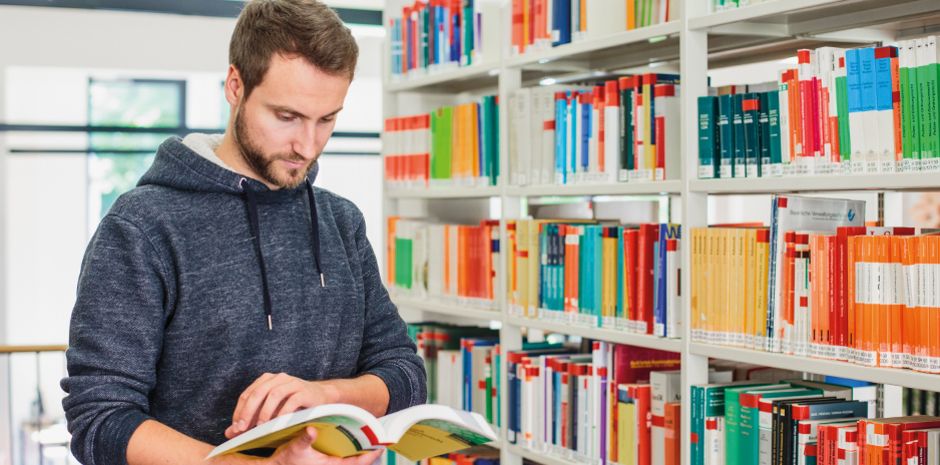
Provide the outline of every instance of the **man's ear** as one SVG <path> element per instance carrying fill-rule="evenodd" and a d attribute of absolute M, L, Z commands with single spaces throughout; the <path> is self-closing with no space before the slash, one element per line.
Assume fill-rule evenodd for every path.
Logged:
<path fill-rule="evenodd" d="M 233 108 L 238 105 L 244 93 L 244 84 L 238 70 L 234 65 L 230 65 L 227 74 L 224 85 L 224 90 L 226 99 Z"/>

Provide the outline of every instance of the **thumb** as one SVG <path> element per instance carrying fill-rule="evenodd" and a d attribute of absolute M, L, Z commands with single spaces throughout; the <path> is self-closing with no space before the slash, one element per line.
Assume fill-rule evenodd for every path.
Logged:
<path fill-rule="evenodd" d="M 309 449 L 316 440 L 318 436 L 318 432 L 316 428 L 312 426 L 307 426 L 295 439 L 290 442 L 290 448 L 300 451 Z"/>

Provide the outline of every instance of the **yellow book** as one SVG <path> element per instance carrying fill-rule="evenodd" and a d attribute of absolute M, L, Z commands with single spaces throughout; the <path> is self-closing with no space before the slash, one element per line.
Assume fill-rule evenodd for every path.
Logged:
<path fill-rule="evenodd" d="M 318 435 L 311 447 L 324 454 L 335 457 L 351 457 L 384 447 L 394 451 L 412 461 L 416 461 L 461 450 L 495 441 L 497 436 L 482 416 L 476 413 L 457 410 L 447 406 L 428 404 L 416 406 L 379 418 L 356 406 L 345 404 L 327 404 L 280 416 L 256 427 L 218 446 L 208 455 L 207 459 L 226 454 L 263 448 L 275 448 L 291 440 L 309 425 L 317 429 Z"/>
<path fill-rule="evenodd" d="M 516 221 L 516 228 L 517 246 L 518 250 L 516 259 L 517 275 L 518 282 L 517 282 L 519 298 L 517 304 L 522 311 L 523 315 L 527 314 L 529 304 L 530 288 L 530 270 L 529 263 L 530 257 L 538 252 L 529 250 L 529 225 L 533 220 L 524 219 Z"/>
<path fill-rule="evenodd" d="M 469 140 L 468 147 L 471 155 L 470 159 L 472 168 L 472 175 L 475 179 L 481 177 L 480 160 L 479 156 L 472 156 L 479 153 L 479 145 L 480 141 L 478 136 L 480 133 L 479 128 L 478 107 L 475 103 L 467 104 L 468 109 L 468 113 L 470 120 L 468 126 L 469 135 L 468 140 Z"/>
<path fill-rule="evenodd" d="M 626 455 L 624 459 L 623 465 L 638 465 L 637 454 L 638 446 L 636 427 L 637 422 L 636 417 L 636 404 L 627 402 L 625 410 L 624 440 L 621 445 L 620 451 L 624 451 Z"/>
<path fill-rule="evenodd" d="M 602 237 L 602 268 L 603 272 L 602 281 L 602 309 L 601 313 L 602 317 L 612 317 L 615 315 L 616 285 L 616 238 L 608 237 Z"/>
<path fill-rule="evenodd" d="M 643 120 L 643 132 L 642 136 L 644 155 L 643 159 L 644 163 L 643 169 L 650 170 L 650 175 L 652 178 L 652 173 L 656 166 L 656 156 L 655 141 L 653 137 L 653 126 L 655 123 L 652 104 L 654 97 L 654 86 L 644 77 L 642 85 L 643 112 L 642 116 Z"/>
<path fill-rule="evenodd" d="M 745 247 L 746 264 L 744 272 L 745 282 L 744 287 L 746 308 L 742 325 L 744 333 L 748 336 L 746 340 L 751 340 L 753 336 L 756 304 L 757 283 L 756 262 L 756 247 L 757 229 L 749 229 L 745 231 L 745 239 L 744 243 Z"/>
<path fill-rule="evenodd" d="M 541 224 L 551 222 L 548 220 L 531 220 L 526 222 L 528 227 L 527 237 L 529 242 L 528 248 L 530 257 L 527 263 L 528 268 L 529 282 L 526 312 L 526 316 L 531 317 L 537 317 L 539 304 L 538 297 L 539 288 L 541 283 L 538 281 L 540 260 L 539 257 L 540 252 L 539 245 L 539 229 Z"/>
<path fill-rule="evenodd" d="M 764 229 L 759 232 L 756 251 L 757 275 L 758 290 L 756 294 L 755 323 L 756 326 L 754 334 L 758 337 L 758 342 L 762 342 L 766 335 L 766 326 L 768 310 L 769 248 L 769 231 Z"/>

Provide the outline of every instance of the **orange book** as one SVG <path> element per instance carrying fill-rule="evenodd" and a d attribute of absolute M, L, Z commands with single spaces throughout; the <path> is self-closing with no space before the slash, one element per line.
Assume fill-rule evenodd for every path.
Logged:
<path fill-rule="evenodd" d="M 635 0 L 626 0 L 626 9 L 627 13 L 626 18 L 626 30 L 632 30 L 636 28 L 636 5 Z"/>
<path fill-rule="evenodd" d="M 638 230 L 624 228 L 622 232 L 623 238 L 623 251 L 624 255 L 622 261 L 624 269 L 623 276 L 623 299 L 622 306 L 623 312 L 622 317 L 629 321 L 635 321 L 637 308 L 636 272 L 637 258 L 637 246 Z"/>
<path fill-rule="evenodd" d="M 565 296 L 565 312 L 575 314 L 579 312 L 579 290 L 580 246 L 580 227 L 569 225 L 566 228 L 565 243 L 565 287 L 566 291 Z"/>
<path fill-rule="evenodd" d="M 891 56 L 891 71 L 892 93 L 893 116 L 894 134 L 894 148 L 896 161 L 901 161 L 903 157 L 902 142 L 901 107 L 900 98 L 900 85 L 899 64 L 898 49 L 891 47 L 889 52 Z"/>
<path fill-rule="evenodd" d="M 940 326 L 940 306 L 936 305 L 936 294 L 939 290 L 928 285 L 921 291 L 925 293 L 925 298 L 934 302 L 934 305 L 930 306 L 925 310 L 928 314 L 928 325 L 924 325 L 930 329 L 927 343 L 928 347 L 929 364 L 928 371 L 936 373 L 940 371 L 940 331 L 935 330 Z M 924 261 L 927 263 L 928 277 L 933 283 L 937 282 L 936 274 L 940 268 L 940 236 L 929 235 L 923 238 L 927 245 L 927 252 Z M 926 292 L 932 290 L 934 294 L 927 296 Z"/>
<path fill-rule="evenodd" d="M 522 0 L 522 43 L 526 46 L 532 44 L 532 38 L 530 33 L 531 29 L 532 13 L 532 8 L 531 6 L 532 0 Z"/>
<path fill-rule="evenodd" d="M 457 251 L 459 255 L 458 264 L 458 277 L 457 296 L 467 296 L 469 284 L 468 281 L 468 265 L 469 259 L 468 234 L 467 227 L 463 226 L 458 226 L 458 246 Z"/>
<path fill-rule="evenodd" d="M 846 347 L 854 352 L 860 347 L 858 336 L 858 324 L 856 316 L 860 309 L 856 302 L 856 291 L 857 286 L 856 267 L 861 252 L 860 242 L 857 237 L 850 236 L 846 237 L 847 243 L 847 264 L 846 269 L 848 276 L 848 285 L 846 289 L 847 297 L 847 322 Z M 850 354 L 846 354 L 850 360 L 855 358 Z"/>
<path fill-rule="evenodd" d="M 903 326 L 904 300 L 903 292 L 904 268 L 903 244 L 907 242 L 908 238 L 901 236 L 886 236 L 890 244 L 892 266 L 888 269 L 892 272 L 892 278 L 889 282 L 893 287 L 892 293 L 891 310 L 888 324 L 886 341 L 890 355 L 889 366 L 901 368 L 906 367 L 903 355 L 904 330 Z"/>
<path fill-rule="evenodd" d="M 681 402 L 669 402 L 665 404 L 664 426 L 665 446 L 665 465 L 681 465 L 680 439 L 681 437 Z"/>
<path fill-rule="evenodd" d="M 579 4 L 580 12 L 580 24 L 578 30 L 581 32 L 587 32 L 587 0 L 580 0 L 580 6 Z"/>
<path fill-rule="evenodd" d="M 523 53 L 525 50 L 525 44 L 523 40 L 523 3 L 528 1 L 526 0 L 512 0 L 511 9 L 511 29 L 512 33 L 511 40 L 511 45 L 517 48 L 519 53 Z"/>
<path fill-rule="evenodd" d="M 918 304 L 915 293 L 915 288 L 909 287 L 917 280 L 909 273 L 913 273 L 916 268 L 914 266 L 918 242 L 918 237 L 903 238 L 900 245 L 901 261 L 903 273 L 902 279 L 907 280 L 907 295 L 903 298 L 901 326 L 901 351 L 904 355 L 905 364 L 906 368 L 914 368 L 919 345 L 919 340 L 917 316 Z"/>

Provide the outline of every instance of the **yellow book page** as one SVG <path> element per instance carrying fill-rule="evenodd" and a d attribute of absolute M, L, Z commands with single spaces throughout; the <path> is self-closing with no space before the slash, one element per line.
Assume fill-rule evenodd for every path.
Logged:
<path fill-rule="evenodd" d="M 358 455 L 368 451 L 352 436 L 344 426 L 338 424 L 319 421 L 311 421 L 278 431 L 246 443 L 241 446 L 225 452 L 225 454 L 264 448 L 276 448 L 290 440 L 308 426 L 314 426 L 318 432 L 318 437 L 312 446 L 318 451 L 330 456 L 339 457 L 348 457 Z"/>
<path fill-rule="evenodd" d="M 414 425 L 407 431 L 397 443 L 388 447 L 390 449 L 404 456 L 410 461 L 419 461 L 431 457 L 461 450 L 490 442 L 487 438 L 483 436 L 462 428 L 454 426 L 442 421 L 427 420 Z"/>

